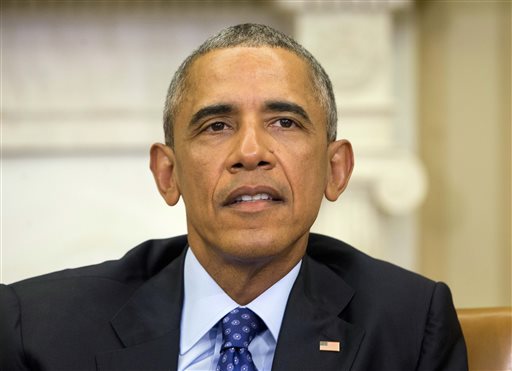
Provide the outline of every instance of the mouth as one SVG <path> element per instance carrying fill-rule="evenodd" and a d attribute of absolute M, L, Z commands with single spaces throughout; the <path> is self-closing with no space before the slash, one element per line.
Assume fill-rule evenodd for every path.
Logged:
<path fill-rule="evenodd" d="M 227 199 L 224 203 L 224 206 L 237 206 L 247 204 L 265 203 L 267 204 L 282 203 L 284 200 L 277 190 L 270 187 L 264 187 L 260 186 L 254 187 L 245 186 L 236 189 L 228 195 Z"/>
<path fill-rule="evenodd" d="M 254 202 L 262 200 L 269 201 L 273 201 L 273 197 L 266 193 L 260 193 L 253 196 L 249 195 L 242 195 L 238 197 L 234 200 L 233 204 L 245 202 Z"/>

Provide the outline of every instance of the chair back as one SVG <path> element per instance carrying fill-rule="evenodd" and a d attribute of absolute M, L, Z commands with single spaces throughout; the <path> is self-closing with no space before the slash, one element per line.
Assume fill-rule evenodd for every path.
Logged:
<path fill-rule="evenodd" d="M 512 370 L 512 307 L 497 307 L 495 308 L 481 308 L 461 309 L 457 310 L 459 319 L 464 335 L 468 352 L 469 370 Z"/>

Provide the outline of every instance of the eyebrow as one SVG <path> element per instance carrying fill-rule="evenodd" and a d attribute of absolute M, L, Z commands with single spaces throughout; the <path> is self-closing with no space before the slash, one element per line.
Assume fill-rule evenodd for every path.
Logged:
<path fill-rule="evenodd" d="M 228 114 L 234 112 L 235 110 L 233 106 L 229 104 L 216 104 L 212 105 L 206 106 L 198 110 L 192 117 L 190 121 L 190 125 L 193 126 L 197 124 L 200 121 L 207 117 L 222 114 Z"/>
<path fill-rule="evenodd" d="M 266 101 L 265 104 L 265 110 L 273 112 L 288 112 L 297 114 L 309 122 L 311 121 L 308 115 L 304 109 L 299 105 L 291 102 L 283 101 Z"/>

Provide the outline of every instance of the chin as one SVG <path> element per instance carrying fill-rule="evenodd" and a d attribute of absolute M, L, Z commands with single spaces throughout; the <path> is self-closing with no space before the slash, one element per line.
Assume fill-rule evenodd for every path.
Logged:
<path fill-rule="evenodd" d="M 267 260 L 279 256 L 297 253 L 303 254 L 303 252 L 294 250 L 303 250 L 304 246 L 300 243 L 301 237 L 305 237 L 307 242 L 307 234 L 304 236 L 288 235 L 281 233 L 264 231 L 266 232 L 248 230 L 250 231 L 238 231 L 234 233 L 225 234 L 219 244 L 222 250 L 226 255 L 230 255 L 235 259 L 249 262 L 259 260 Z"/>

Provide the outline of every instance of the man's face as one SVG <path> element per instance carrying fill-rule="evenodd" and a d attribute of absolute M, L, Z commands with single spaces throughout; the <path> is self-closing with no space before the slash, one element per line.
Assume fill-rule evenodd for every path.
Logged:
<path fill-rule="evenodd" d="M 213 51 L 197 59 L 191 67 L 184 97 L 177 112 L 174 129 L 175 140 L 173 178 L 186 206 L 189 242 L 197 255 L 246 262 L 258 261 L 304 253 L 309 230 L 317 215 L 328 179 L 329 165 L 325 114 L 314 92 L 306 63 L 294 54 L 283 49 L 263 47 L 258 48 L 238 47 Z"/>

